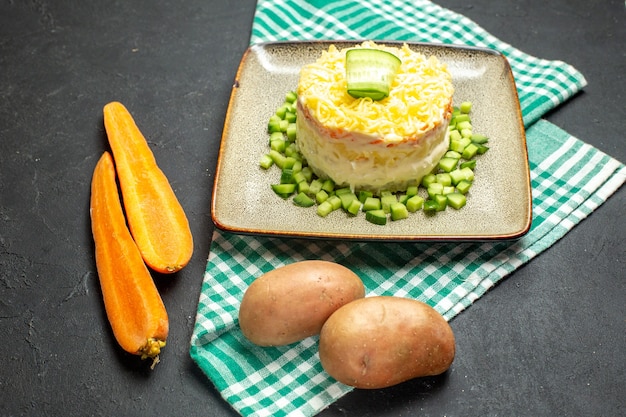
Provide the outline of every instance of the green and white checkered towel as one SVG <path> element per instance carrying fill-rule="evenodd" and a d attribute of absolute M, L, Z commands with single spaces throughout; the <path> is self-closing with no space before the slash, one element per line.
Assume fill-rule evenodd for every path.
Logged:
<path fill-rule="evenodd" d="M 256 277 L 277 267 L 303 259 L 323 259 L 338 262 L 354 270 L 363 279 L 369 295 L 391 295 L 412 297 L 429 303 L 449 320 L 473 303 L 497 282 L 550 246 L 601 204 L 626 181 L 626 169 L 623 164 L 540 118 L 546 112 L 579 91 L 587 83 L 581 74 L 565 63 L 534 58 L 502 42 L 465 17 L 424 0 L 386 0 L 368 3 L 362 0 L 259 0 L 252 28 L 252 43 L 283 40 L 344 39 L 404 40 L 463 44 L 487 47 L 500 51 L 509 59 L 515 78 L 526 128 L 533 194 L 533 223 L 529 234 L 514 242 L 464 243 L 410 243 L 340 242 L 244 236 L 215 230 L 200 297 L 190 351 L 192 357 L 211 380 L 226 401 L 243 416 L 313 416 L 352 389 L 335 381 L 322 370 L 317 353 L 317 338 L 313 337 L 287 347 L 263 348 L 254 346 L 241 335 L 237 320 L 239 304 L 245 290 Z"/>

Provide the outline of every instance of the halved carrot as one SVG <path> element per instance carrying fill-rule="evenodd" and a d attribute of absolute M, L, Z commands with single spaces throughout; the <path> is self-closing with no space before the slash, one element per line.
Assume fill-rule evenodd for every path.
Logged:
<path fill-rule="evenodd" d="M 128 111 L 120 102 L 111 102 L 104 106 L 104 123 L 113 155 L 123 197 L 123 201 L 130 230 L 146 264 L 155 271 L 163 273 L 173 273 L 184 267 L 190 260 L 193 250 L 193 240 L 186 215 L 165 175 L 158 166 L 154 156 L 146 140 Z"/>
<path fill-rule="evenodd" d="M 127 227 L 115 179 L 115 170 L 111 154 L 105 151 L 94 169 L 91 188 L 90 215 L 95 246 L 96 264 L 103 295 L 105 309 L 115 337 L 121 347 L 129 353 L 153 358 L 153 365 L 158 362 L 158 356 L 167 339 L 169 327 L 168 316 L 165 307 L 153 280 Z"/>

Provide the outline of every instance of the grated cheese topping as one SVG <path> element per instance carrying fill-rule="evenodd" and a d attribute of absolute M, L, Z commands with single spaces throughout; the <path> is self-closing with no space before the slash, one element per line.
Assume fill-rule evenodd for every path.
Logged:
<path fill-rule="evenodd" d="M 363 48 L 372 48 L 386 50 L 400 58 L 401 64 L 392 84 L 389 96 L 383 100 L 375 101 L 370 98 L 354 98 L 347 93 L 347 86 L 345 64 L 345 56 L 348 49 L 339 50 L 333 45 L 319 57 L 317 61 L 302 68 L 297 90 L 299 102 L 312 113 L 313 118 L 331 132 L 331 136 L 339 137 L 348 132 L 375 136 L 387 143 L 401 142 L 409 138 L 416 139 L 441 123 L 445 113 L 449 111 L 454 90 L 450 74 L 447 69 L 446 65 L 433 56 L 427 58 L 423 54 L 413 51 L 405 44 L 400 48 L 379 45 L 371 41 L 366 41 L 358 47 Z"/>

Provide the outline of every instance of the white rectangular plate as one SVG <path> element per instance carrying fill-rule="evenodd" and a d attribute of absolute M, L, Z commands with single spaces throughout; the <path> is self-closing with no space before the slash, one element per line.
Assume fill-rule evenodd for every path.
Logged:
<path fill-rule="evenodd" d="M 260 157 L 269 151 L 267 125 L 269 118 L 284 101 L 285 93 L 296 89 L 301 66 L 316 60 L 331 43 L 341 48 L 353 46 L 361 42 L 340 41 L 336 42 L 315 41 L 311 42 L 283 42 L 259 44 L 249 48 L 243 56 L 232 91 L 220 148 L 212 198 L 211 215 L 216 227 L 233 233 L 335 239 L 414 241 L 475 241 L 516 239 L 527 233 L 530 228 L 532 216 L 532 202 L 528 158 L 524 128 L 513 76 L 507 60 L 502 54 L 488 49 L 421 43 L 406 43 L 414 50 L 427 56 L 434 55 L 448 66 L 455 87 L 454 102 L 469 101 L 473 103 L 471 116 L 474 131 L 488 136 L 490 150 L 479 158 L 475 172 L 475 181 L 468 195 L 466 206 L 459 210 L 449 209 L 431 216 L 419 211 L 400 221 L 388 221 L 384 227 L 367 222 L 363 213 L 353 217 L 341 210 L 334 211 L 324 218 L 317 215 L 315 207 L 305 208 L 295 206 L 291 200 L 283 200 L 274 193 L 269 184 L 279 183 L 279 169 L 266 171 L 259 167 Z M 398 46 L 398 42 L 378 42 Z"/>

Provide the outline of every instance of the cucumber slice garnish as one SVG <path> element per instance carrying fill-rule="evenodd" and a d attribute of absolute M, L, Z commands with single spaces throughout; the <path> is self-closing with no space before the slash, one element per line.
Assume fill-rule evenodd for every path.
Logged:
<path fill-rule="evenodd" d="M 347 91 L 352 97 L 357 98 L 369 97 L 373 100 L 380 100 L 387 97 L 390 91 L 391 85 L 401 63 L 400 59 L 392 53 L 383 50 L 366 48 L 364 49 L 352 49 L 347 51 L 346 56 L 346 67 Z"/>

